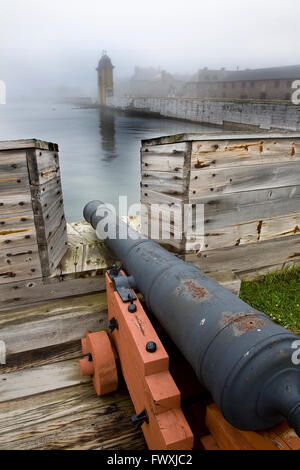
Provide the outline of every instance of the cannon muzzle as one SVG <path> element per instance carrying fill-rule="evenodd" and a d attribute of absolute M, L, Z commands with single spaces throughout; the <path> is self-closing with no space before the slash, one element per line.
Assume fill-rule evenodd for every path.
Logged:
<path fill-rule="evenodd" d="M 106 239 L 107 244 L 121 261 L 127 273 L 133 276 L 137 288 L 143 295 L 148 306 L 193 368 L 200 382 L 209 390 L 224 416 L 234 426 L 243 430 L 259 430 L 274 426 L 285 418 L 300 437 L 300 367 L 295 348 L 300 345 L 299 337 L 288 330 L 276 324 L 265 314 L 251 307 L 191 264 L 184 262 L 152 240 L 148 239 L 130 228 L 100 201 L 92 201 L 84 208 L 84 217 L 96 230 L 99 239 Z"/>

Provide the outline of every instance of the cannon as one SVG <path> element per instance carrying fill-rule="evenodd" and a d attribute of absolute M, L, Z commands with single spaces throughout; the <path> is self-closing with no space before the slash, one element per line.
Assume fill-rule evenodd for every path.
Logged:
<path fill-rule="evenodd" d="M 224 417 L 233 426 L 241 430 L 260 430 L 272 427 L 285 419 L 300 437 L 300 361 L 295 360 L 295 345 L 299 344 L 299 337 L 286 329 L 276 324 L 265 314 L 253 308 L 199 270 L 196 266 L 185 262 L 166 250 L 156 242 L 136 232 L 119 219 L 101 201 L 92 201 L 84 207 L 84 217 L 95 229 L 99 238 L 106 239 L 106 243 L 122 263 L 122 268 L 127 275 L 122 276 L 120 270 L 115 267 L 110 273 L 110 279 L 123 302 L 127 302 L 134 307 L 135 298 L 130 293 L 132 288 L 141 293 L 148 307 L 193 368 L 201 384 L 209 391 Z M 113 236 L 109 234 L 108 227 L 113 228 Z"/>

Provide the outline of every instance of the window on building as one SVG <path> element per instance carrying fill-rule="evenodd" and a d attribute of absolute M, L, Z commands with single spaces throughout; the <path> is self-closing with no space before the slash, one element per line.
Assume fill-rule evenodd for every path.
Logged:
<path fill-rule="evenodd" d="M 235 82 L 232 82 L 232 88 L 235 88 Z"/>
<path fill-rule="evenodd" d="M 275 80 L 274 83 L 275 88 L 279 88 L 280 82 L 279 80 Z"/>
<path fill-rule="evenodd" d="M 261 92 L 260 95 L 260 99 L 266 99 L 267 97 L 267 96 L 266 92 Z"/>
<path fill-rule="evenodd" d="M 255 84 L 255 82 L 253 80 L 251 83 L 251 88 L 254 88 Z"/>

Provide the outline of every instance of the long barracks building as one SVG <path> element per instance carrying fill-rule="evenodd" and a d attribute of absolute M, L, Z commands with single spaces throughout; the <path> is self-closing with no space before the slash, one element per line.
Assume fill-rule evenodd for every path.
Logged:
<path fill-rule="evenodd" d="M 202 69 L 188 82 L 184 85 L 182 96 L 188 97 L 209 98 L 219 98 L 277 100 L 291 100 L 292 85 L 295 80 L 300 80 L 300 64 L 294 66 L 274 67 L 270 68 L 254 69 L 239 71 L 226 71 L 225 69 L 217 70 Z"/>

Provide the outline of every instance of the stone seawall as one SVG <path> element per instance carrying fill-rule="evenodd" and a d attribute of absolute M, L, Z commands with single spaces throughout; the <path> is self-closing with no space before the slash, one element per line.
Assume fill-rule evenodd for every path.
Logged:
<path fill-rule="evenodd" d="M 108 99 L 108 105 L 126 110 L 133 110 L 159 114 L 166 117 L 195 121 L 200 123 L 232 128 L 239 129 L 283 129 L 296 131 L 300 131 L 300 107 L 288 102 L 272 101 L 234 100 L 201 99 L 181 98 L 124 97 L 120 98 L 114 97 Z"/>

